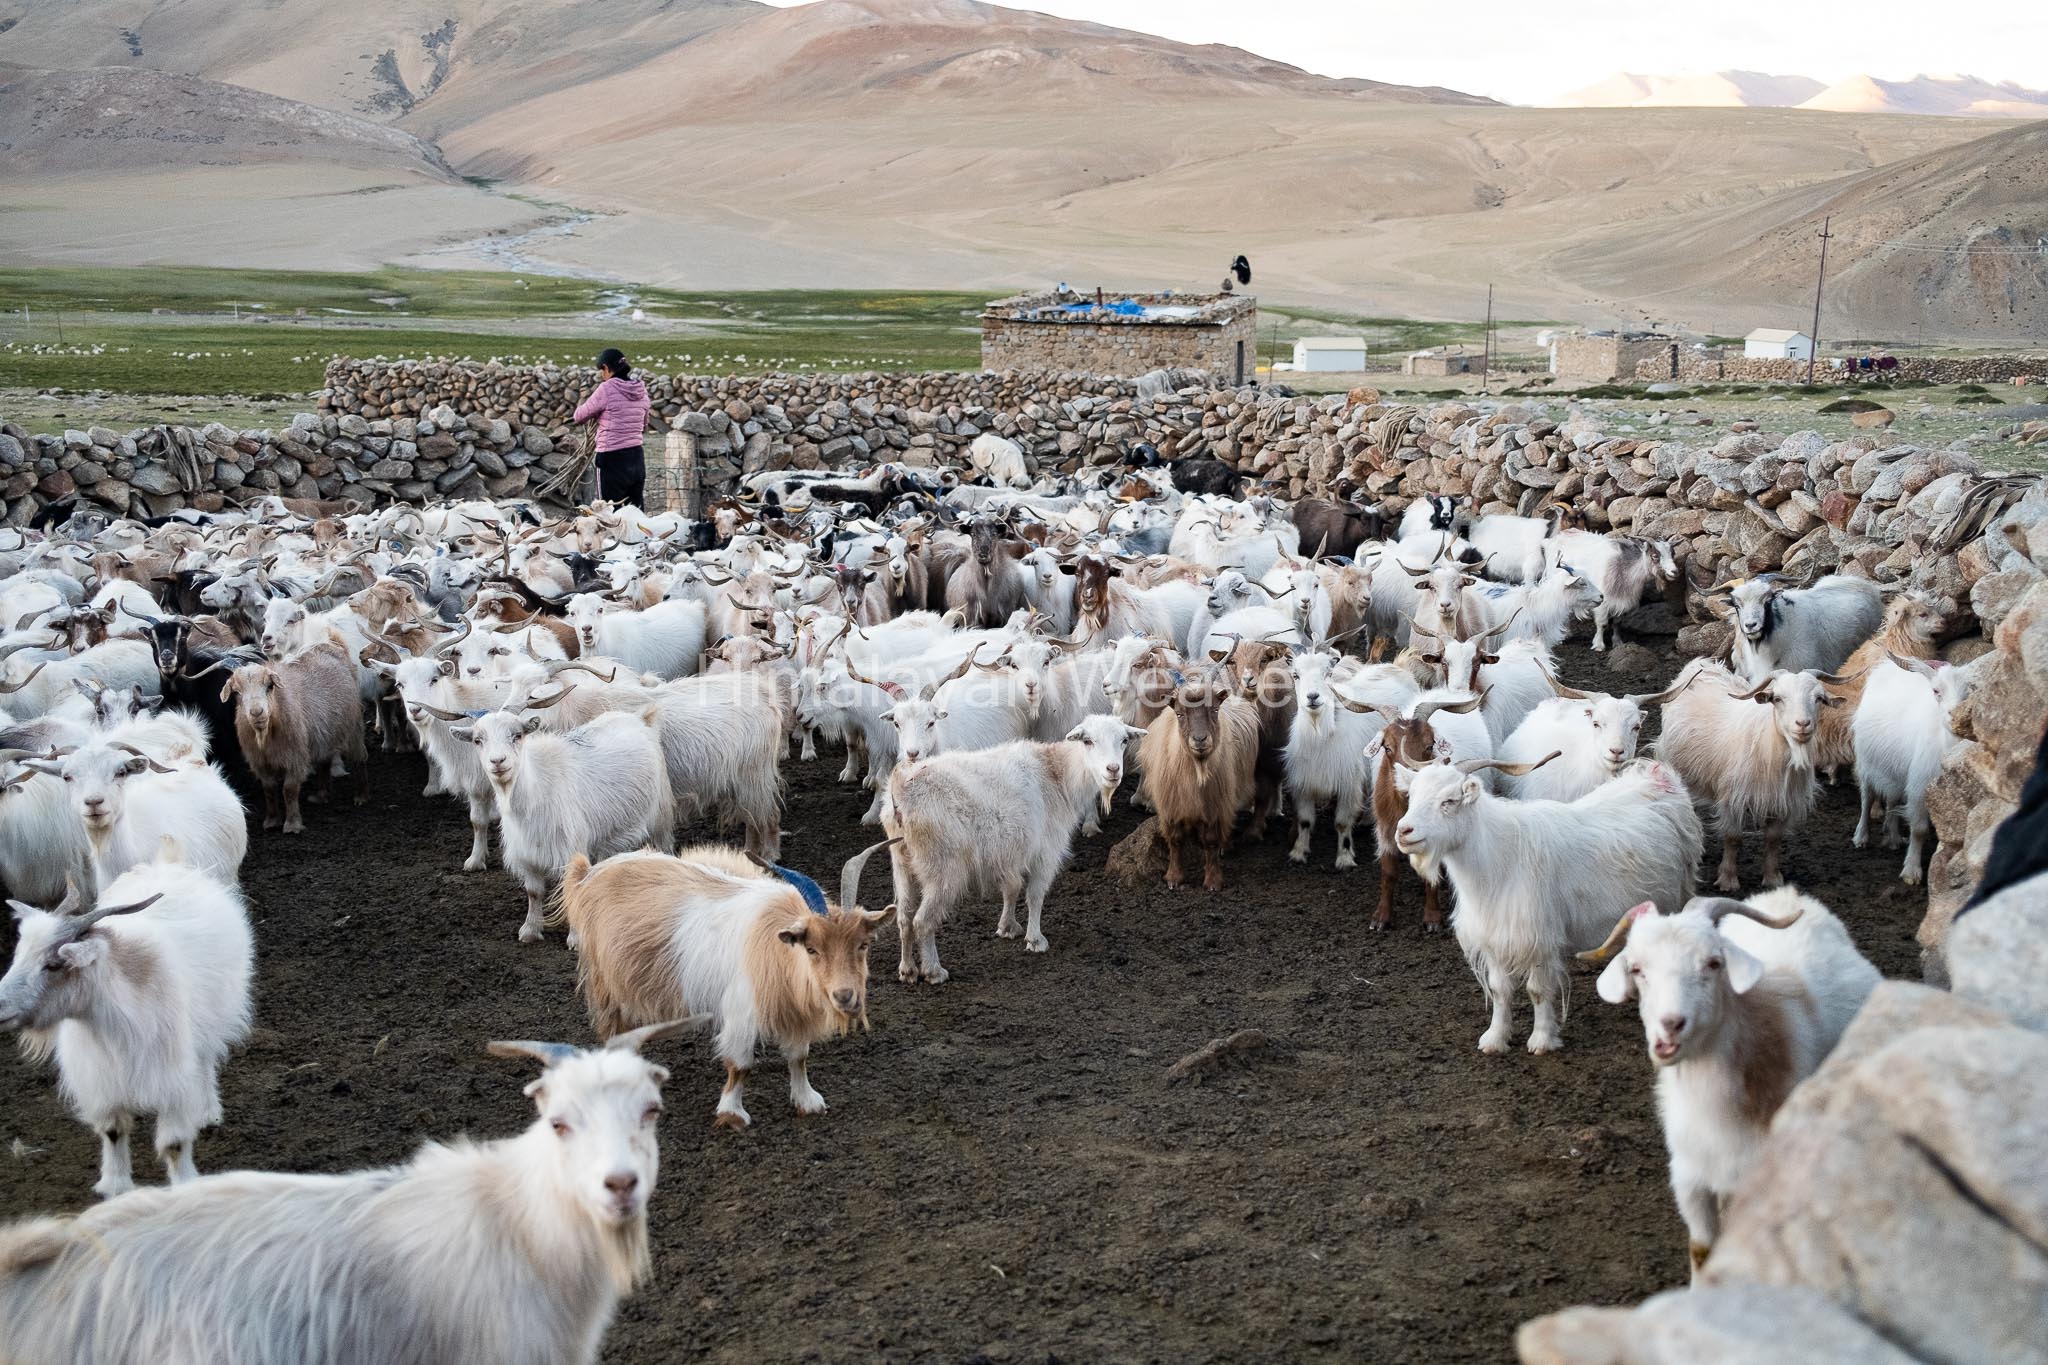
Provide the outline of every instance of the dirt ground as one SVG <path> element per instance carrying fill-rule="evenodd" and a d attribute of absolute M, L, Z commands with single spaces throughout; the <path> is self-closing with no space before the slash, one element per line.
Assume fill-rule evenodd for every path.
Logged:
<path fill-rule="evenodd" d="M 1048 957 L 993 936 L 995 906 L 973 906 L 944 929 L 947 986 L 908 988 L 894 980 L 894 930 L 877 939 L 869 1032 L 814 1053 L 812 1078 L 832 1107 L 822 1119 L 794 1119 L 775 1063 L 757 1073 L 748 1133 L 716 1132 L 709 1121 L 723 1072 L 700 1037 L 655 1049 L 672 1070 L 653 1218 L 654 1276 L 617 1316 L 606 1361 L 1241 1361 L 1255 1359 L 1502 1360 L 1522 1319 L 1575 1302 L 1625 1303 L 1685 1282 L 1686 1266 L 1635 1012 L 1602 1005 L 1583 972 L 1560 1055 L 1482 1057 L 1483 1001 L 1451 938 L 1421 935 L 1419 886 L 1407 876 L 1394 932 L 1367 933 L 1375 868 L 1337 874 L 1326 820 L 1307 869 L 1289 865 L 1280 833 L 1227 858 L 1225 892 L 1126 890 L 1101 871 L 1109 847 L 1138 822 L 1123 803 L 1098 838 L 1082 841 L 1047 903 Z M 426 1137 L 506 1135 L 527 1123 L 526 1067 L 482 1054 L 491 1037 L 589 1040 L 560 935 L 535 948 L 515 943 L 521 897 L 502 873 L 460 874 L 467 821 L 446 799 L 422 800 L 422 762 L 373 756 L 373 803 L 366 811 L 312 809 L 304 837 L 257 833 L 244 873 L 258 928 L 257 1033 L 223 1073 L 226 1122 L 199 1141 L 200 1167 L 328 1171 L 401 1161 Z M 1790 853 L 1793 878 L 1828 901 L 1887 975 L 1915 976 L 1919 899 L 1897 883 L 1897 853 L 1850 850 L 1854 789 L 1832 789 Z M 65 1113 L 53 1081 L 7 1049 L 0 1063 L 0 1212 L 80 1209 L 96 1174 L 97 1140 Z M 839 863 L 871 838 L 830 757 L 790 767 L 785 861 L 836 887 Z M 1206 1041 L 1252 1027 L 1271 1036 L 1270 1055 L 1199 1085 L 1169 1086 L 1167 1068 Z M 1573 645 L 1560 654 L 1568 680 L 1597 686 L 1614 678 L 1600 658 Z M 138 1179 L 162 1178 L 138 1133 Z M 886 898 L 886 870 L 876 866 L 867 897 Z"/>

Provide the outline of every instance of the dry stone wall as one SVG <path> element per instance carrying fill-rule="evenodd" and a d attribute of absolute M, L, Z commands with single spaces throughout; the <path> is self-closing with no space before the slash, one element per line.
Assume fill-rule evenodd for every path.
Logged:
<path fill-rule="evenodd" d="M 1824 357 L 1814 371 L 1816 382 L 1886 384 L 1903 380 L 1943 384 L 1961 383 L 2006 384 L 2023 377 L 2037 383 L 2048 382 L 2048 355 L 1945 357 L 1899 356 L 1893 370 L 1834 369 Z M 1692 382 L 1805 383 L 1809 364 L 1804 360 L 1747 358 L 1737 353 L 1680 348 L 1675 368 L 1663 357 L 1636 362 L 1630 372 L 1636 380 L 1676 380 Z"/>

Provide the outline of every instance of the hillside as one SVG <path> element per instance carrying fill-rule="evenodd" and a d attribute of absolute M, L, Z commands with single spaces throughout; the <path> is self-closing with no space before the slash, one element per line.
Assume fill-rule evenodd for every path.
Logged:
<path fill-rule="evenodd" d="M 1796 106 L 1824 90 L 1823 82 L 1810 78 L 1737 70 L 1727 70 L 1704 75 L 1670 76 L 1621 73 L 1551 101 L 1552 106 L 1571 108 L 1730 107 L 1775 108 Z"/>
<path fill-rule="evenodd" d="M 587 81 L 630 66 L 654 51 L 690 41 L 710 28 L 768 9 L 752 0 L 603 0 L 602 4 L 552 0 L 114 0 L 0 0 L 0 48 L 11 62 L 53 69 L 115 67 L 192 74 L 367 117 L 396 119 L 445 91 L 450 107 L 480 111 L 542 91 Z"/>
<path fill-rule="evenodd" d="M 1560 266 L 1619 294 L 1669 294 L 1726 300 L 1716 312 L 1713 330 L 1735 331 L 1788 316 L 1788 300 L 1809 299 L 1817 262 L 1817 234 L 1824 219 L 1833 219 L 1824 334 L 1912 338 L 1924 330 L 2039 340 L 2048 330 L 2048 133 L 2044 121 L 1771 197 L 1753 206 L 1695 215 L 1648 243 L 1612 234 L 1563 259 Z M 1791 322 L 1804 317 L 1805 303 L 1789 307 Z"/>
<path fill-rule="evenodd" d="M 357 168 L 450 184 L 458 179 L 434 147 L 405 132 L 342 113 L 190 75 L 107 69 L 55 72 L 0 66 L 0 169 L 18 177 L 44 173 L 70 176 L 197 166 L 286 164 L 332 168 Z"/>
<path fill-rule="evenodd" d="M 2048 91 L 2027 89 L 2011 82 L 1995 83 L 1968 76 L 1936 77 L 1922 75 L 1906 81 L 1887 81 L 1868 76 L 1854 76 L 1820 91 L 1800 104 L 1802 108 L 1837 112 L 1939 115 L 1992 118 L 2048 118 Z"/>

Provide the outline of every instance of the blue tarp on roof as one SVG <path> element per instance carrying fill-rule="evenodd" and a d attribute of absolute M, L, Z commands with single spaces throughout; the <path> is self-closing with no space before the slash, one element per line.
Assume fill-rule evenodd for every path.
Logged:
<path fill-rule="evenodd" d="M 1095 304 L 1086 302 L 1062 305 L 1058 311 L 1069 313 L 1079 313 L 1102 311 L 1122 316 L 1136 317 L 1145 315 L 1144 307 L 1128 299 L 1124 299 L 1102 305 L 1100 309 Z"/>

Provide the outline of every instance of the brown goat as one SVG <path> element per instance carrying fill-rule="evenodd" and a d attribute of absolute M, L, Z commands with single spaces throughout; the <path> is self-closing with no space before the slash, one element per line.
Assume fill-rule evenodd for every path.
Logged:
<path fill-rule="evenodd" d="M 1202 847 L 1204 889 L 1214 892 L 1223 888 L 1221 863 L 1237 814 L 1249 804 L 1255 792 L 1255 767 L 1259 746 L 1259 722 L 1256 708 L 1234 693 L 1225 673 L 1214 669 L 1186 675 L 1175 689 L 1166 707 L 1148 728 L 1138 752 L 1144 793 L 1156 813 L 1167 851 L 1166 886 L 1177 889 L 1185 881 L 1181 863 L 1181 843 L 1192 834 Z"/>
<path fill-rule="evenodd" d="M 251 772 L 263 786 L 266 828 L 301 834 L 300 790 L 307 775 L 316 769 L 325 770 L 325 788 L 332 795 L 334 762 L 345 760 L 355 765 L 357 806 L 368 801 L 367 756 L 355 667 L 339 634 L 331 631 L 327 638 L 276 664 L 248 664 L 234 670 L 223 687 L 221 700 L 237 697 L 236 734 Z"/>
<path fill-rule="evenodd" d="M 487 587 L 479 592 L 477 605 L 478 621 L 485 621 L 494 616 L 498 622 L 508 627 L 529 625 L 545 629 L 563 648 L 566 658 L 573 660 L 580 658 L 580 647 L 575 629 L 566 620 L 529 605 L 511 591 Z"/>
<path fill-rule="evenodd" d="M 1394 773 L 1396 762 L 1415 769 L 1436 761 L 1436 738 L 1430 719 L 1435 710 L 1469 713 L 1482 706 L 1483 697 L 1474 697 L 1462 702 L 1449 704 L 1426 700 L 1415 703 L 1413 717 L 1403 717 L 1384 708 L 1367 708 L 1345 701 L 1353 709 L 1377 709 L 1388 721 L 1379 738 L 1380 747 L 1372 787 L 1372 807 L 1376 826 L 1380 880 L 1379 903 L 1369 927 L 1378 932 L 1391 926 L 1394 891 L 1407 860 L 1398 849 L 1395 832 L 1407 814 L 1407 795 L 1398 786 Z M 1439 933 L 1443 926 L 1439 885 L 1435 880 L 1425 881 L 1424 933 Z"/>
<path fill-rule="evenodd" d="M 1259 724 L 1259 745 L 1255 768 L 1255 793 L 1251 817 L 1245 836 L 1247 842 L 1259 842 L 1274 814 L 1285 777 L 1285 756 L 1296 708 L 1291 646 L 1277 641 L 1239 641 L 1226 663 L 1236 694 L 1256 707 Z"/>
<path fill-rule="evenodd" d="M 1928 595 L 1910 589 L 1891 598 L 1879 629 L 1853 652 L 1837 672 L 1845 681 L 1824 686 L 1824 690 L 1848 704 L 1820 707 L 1817 712 L 1818 726 L 1812 749 L 1814 766 L 1833 781 L 1841 770 L 1853 764 L 1852 722 L 1866 685 L 1868 672 L 1892 653 L 1907 658 L 1932 658 L 1944 619 Z"/>
<path fill-rule="evenodd" d="M 869 945 L 874 927 L 891 912 L 866 910 L 856 903 L 860 872 L 880 843 L 853 857 L 843 869 L 840 906 L 829 905 L 815 885 L 757 865 L 739 851 L 719 844 L 687 848 L 676 856 L 644 852 L 616 855 L 594 866 L 580 853 L 567 864 L 552 921 L 565 921 L 578 952 L 577 985 L 596 1033 L 607 1040 L 686 1000 L 715 1015 L 716 1047 L 727 1073 L 714 1121 L 719 1127 L 744 1128 L 751 1121 L 741 1103 L 743 1085 L 759 1044 L 774 1044 L 787 1060 L 793 1106 L 802 1114 L 823 1113 L 826 1103 L 808 1083 L 807 1060 L 811 1046 L 846 1034 L 857 1023 L 864 1027 Z"/>

